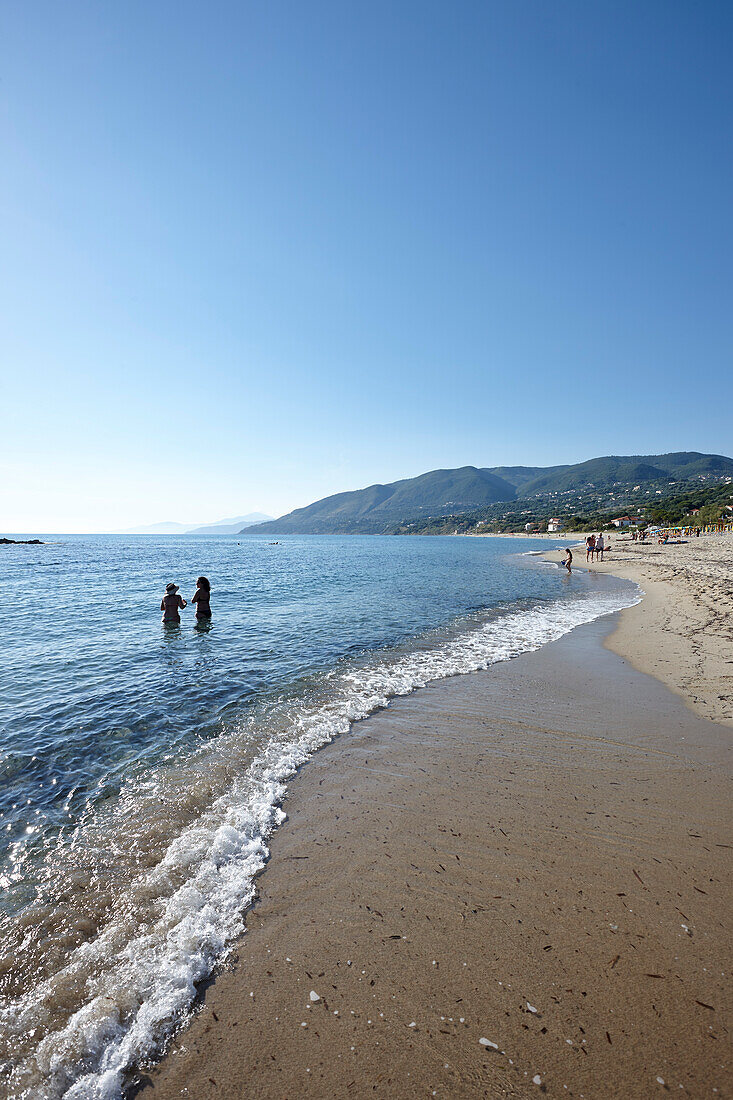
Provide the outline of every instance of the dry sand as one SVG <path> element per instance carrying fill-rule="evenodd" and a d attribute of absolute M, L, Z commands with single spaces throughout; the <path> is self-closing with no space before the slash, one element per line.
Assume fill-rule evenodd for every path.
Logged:
<path fill-rule="evenodd" d="M 237 960 L 206 991 L 200 1013 L 140 1087 L 146 1098 L 463 1097 L 550 1096 L 642 1098 L 668 1092 L 697 1097 L 730 1096 L 732 877 L 730 734 L 726 728 L 691 714 L 672 693 L 601 645 L 613 623 L 603 621 L 580 628 L 560 641 L 488 671 L 435 684 L 389 706 L 316 755 L 293 782 L 286 807 L 290 819 L 277 832 Z"/>
<path fill-rule="evenodd" d="M 660 545 L 655 541 L 642 544 L 612 536 L 612 549 L 603 562 L 586 565 L 584 548 L 574 551 L 576 566 L 629 578 L 640 584 L 645 592 L 645 601 L 619 616 L 618 627 L 606 643 L 616 652 L 630 659 L 635 667 L 656 677 L 681 696 L 696 713 L 733 727 L 733 533 L 692 538 L 679 545 Z M 559 555 L 550 551 L 547 556 L 557 560 Z"/>

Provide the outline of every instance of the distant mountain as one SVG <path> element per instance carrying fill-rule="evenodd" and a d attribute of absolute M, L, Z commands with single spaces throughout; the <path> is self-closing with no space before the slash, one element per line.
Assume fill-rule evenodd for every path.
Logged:
<path fill-rule="evenodd" d="M 546 467 L 510 467 L 478 468 L 470 466 L 452 470 L 438 470 L 385 485 L 378 484 L 359 490 L 333 495 L 272 521 L 241 529 L 242 533 L 271 534 L 379 533 L 390 530 L 397 524 L 415 523 L 428 518 L 460 514 L 495 502 L 531 499 L 535 496 L 606 487 L 613 485 L 632 487 L 641 483 L 683 481 L 699 477 L 714 478 L 733 475 L 733 460 L 724 456 L 687 452 L 647 456 L 608 456 L 573 465 Z"/>
<path fill-rule="evenodd" d="M 273 518 L 265 514 L 256 512 L 242 516 L 225 519 L 209 525 L 185 524 L 174 522 L 162 522 L 154 524 L 138 526 L 113 533 L 126 534 L 217 534 L 236 533 L 249 526 L 269 521 Z"/>
<path fill-rule="evenodd" d="M 526 497 L 542 492 L 560 492 L 592 486 L 605 487 L 614 484 L 638 484 L 649 481 L 664 480 L 686 480 L 699 476 L 733 475 L 733 460 L 717 455 L 705 455 L 695 452 L 676 452 L 663 455 L 641 456 L 609 456 L 590 460 L 573 466 L 555 467 L 542 472 L 522 485 L 522 496 Z"/>
<path fill-rule="evenodd" d="M 274 521 L 245 530 L 274 533 L 342 533 L 359 532 L 372 533 L 383 529 L 407 516 L 421 517 L 439 515 L 471 509 L 497 500 L 512 499 L 515 494 L 514 487 L 507 481 L 494 475 L 491 471 L 466 467 L 456 470 L 439 470 L 386 485 L 373 485 L 365 489 L 333 495 Z"/>
<path fill-rule="evenodd" d="M 189 525 L 173 522 L 161 522 L 156 524 L 135 526 L 131 528 L 112 532 L 116 534 L 182 534 L 186 533 L 191 529 Z"/>
<path fill-rule="evenodd" d="M 220 521 L 216 523 L 188 529 L 187 534 L 215 534 L 238 533 L 247 527 L 271 521 L 272 517 L 262 513 L 250 513 L 250 514 Z"/>
<path fill-rule="evenodd" d="M 564 465 L 549 467 L 524 467 L 520 466 L 492 468 L 492 473 L 506 481 L 514 487 L 518 493 L 523 493 L 525 487 L 538 477 L 560 473 L 573 467 Z"/>

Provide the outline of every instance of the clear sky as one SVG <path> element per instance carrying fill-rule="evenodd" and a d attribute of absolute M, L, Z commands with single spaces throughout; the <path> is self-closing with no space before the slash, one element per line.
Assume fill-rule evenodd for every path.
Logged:
<path fill-rule="evenodd" d="M 651 453 L 682 449 L 733 453 L 731 142 L 733 7 L 727 0 L 586 0 L 249 2 L 245 0 L 31 0 L 3 4 L 0 29 L 0 343 L 3 403 L 0 454 L 0 525 L 7 531 L 105 530 L 161 520 L 206 521 L 256 510 L 276 515 L 333 492 L 449 466 L 572 462 L 607 453 Z"/>

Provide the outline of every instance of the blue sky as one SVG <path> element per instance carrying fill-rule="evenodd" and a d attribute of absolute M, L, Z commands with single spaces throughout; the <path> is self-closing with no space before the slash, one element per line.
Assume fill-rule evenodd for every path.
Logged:
<path fill-rule="evenodd" d="M 733 9 L 727 2 L 431 2 L 135 2 L 35 2 L 4 6 L 0 31 L 0 124 L 4 152 L 0 186 L 0 347 L 4 375 L 0 519 L 6 530 L 99 530 L 170 519 L 201 522 L 255 510 L 278 514 L 330 493 L 449 466 L 572 462 L 607 453 L 651 453 L 682 449 L 733 453 L 731 159 L 730 124 Z"/>

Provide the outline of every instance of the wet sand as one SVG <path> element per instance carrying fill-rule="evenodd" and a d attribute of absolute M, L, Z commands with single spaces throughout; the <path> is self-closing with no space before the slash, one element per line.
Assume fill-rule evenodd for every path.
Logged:
<path fill-rule="evenodd" d="M 643 1098 L 665 1092 L 691 1096 L 730 1096 L 731 946 L 733 940 L 730 730 L 693 715 L 674 694 L 601 645 L 614 624 L 607 619 L 577 630 L 543 649 L 480 673 L 437 683 L 396 702 L 316 754 L 293 781 L 285 808 L 290 819 L 277 831 L 237 958 L 205 992 L 200 1013 L 135 1092 L 147 1098 L 457 1097 L 550 1096 Z"/>
<path fill-rule="evenodd" d="M 584 545 L 574 551 L 576 567 L 632 579 L 643 587 L 645 599 L 619 616 L 617 627 L 608 640 L 609 648 L 632 661 L 635 667 L 658 678 L 681 697 L 695 713 L 733 727 L 733 533 L 692 537 L 679 544 L 659 545 L 654 539 L 644 544 L 612 536 L 612 550 L 601 563 L 586 564 Z M 560 555 L 551 551 L 544 557 L 559 561 Z"/>

